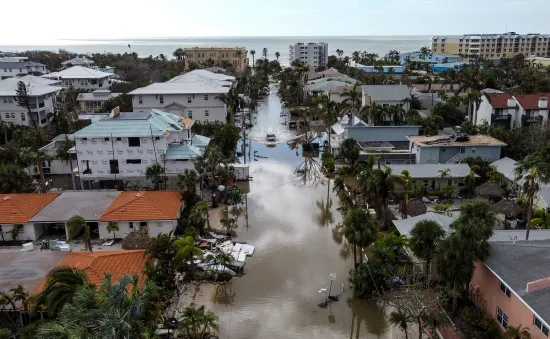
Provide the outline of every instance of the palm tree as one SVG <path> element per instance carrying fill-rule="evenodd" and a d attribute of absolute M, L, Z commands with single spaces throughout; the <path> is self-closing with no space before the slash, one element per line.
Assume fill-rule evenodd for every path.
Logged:
<path fill-rule="evenodd" d="M 204 339 L 208 333 L 207 332 L 214 330 L 218 331 L 218 323 L 217 325 L 218 318 L 212 311 L 205 311 L 204 306 L 201 306 L 198 310 L 193 307 L 186 307 L 182 313 L 182 319 L 178 327 L 180 332 L 185 333 L 186 338 L 195 339 Z"/>
<path fill-rule="evenodd" d="M 160 164 L 156 163 L 156 164 L 151 165 L 146 168 L 146 180 L 150 181 L 154 186 L 153 190 L 158 190 L 161 188 L 161 184 L 164 182 L 165 183 L 167 178 L 164 174 L 164 169 Z"/>
<path fill-rule="evenodd" d="M 340 56 L 340 59 L 343 55 L 344 51 L 340 49 L 337 49 L 336 52 L 339 58 Z"/>
<path fill-rule="evenodd" d="M 328 143 L 328 147 L 331 151 L 331 130 L 332 126 L 338 121 L 338 104 L 331 100 L 329 96 L 325 94 L 321 94 L 315 98 L 315 103 L 320 110 L 322 115 L 322 119 L 325 125 L 327 131 Z"/>
<path fill-rule="evenodd" d="M 21 234 L 23 231 L 23 225 L 21 224 L 13 224 L 12 228 L 6 233 L 9 234 L 11 236 L 12 240 L 16 241 L 20 233 Z"/>
<path fill-rule="evenodd" d="M 88 276 L 85 271 L 66 266 L 59 266 L 50 271 L 47 276 L 45 285 L 41 292 L 36 295 L 35 311 L 43 307 L 51 317 L 55 317 L 60 312 L 64 305 L 71 302 L 78 288 L 83 287 L 91 287 Z"/>
<path fill-rule="evenodd" d="M 354 116 L 358 115 L 363 111 L 361 110 L 362 104 L 362 91 L 360 82 L 356 82 L 351 89 L 347 89 L 340 95 L 346 98 L 342 101 L 343 111 L 349 115 L 349 123 L 352 127 L 354 122 L 353 120 Z"/>
<path fill-rule="evenodd" d="M 275 55 L 278 62 L 279 56 L 280 58 L 280 53 L 278 52 L 275 53 Z"/>
<path fill-rule="evenodd" d="M 253 70 L 255 66 L 255 52 L 256 54 L 255 50 L 250 50 L 250 54 L 252 55 L 253 63 Z"/>
<path fill-rule="evenodd" d="M 431 272 L 431 263 L 440 242 L 445 237 L 445 232 L 441 225 L 435 221 L 431 220 L 423 220 L 414 225 L 410 233 L 409 244 L 410 248 L 416 256 L 426 261 L 425 268 L 425 273 L 429 276 Z"/>
<path fill-rule="evenodd" d="M 173 52 L 173 56 L 179 61 L 183 60 L 185 52 L 184 51 L 182 48 L 178 48 Z"/>
<path fill-rule="evenodd" d="M 550 229 L 550 212 L 546 212 L 546 210 L 542 209 L 538 209 L 533 212 L 533 217 L 530 222 L 531 226 L 540 228 L 545 229 Z"/>
<path fill-rule="evenodd" d="M 403 185 L 404 193 L 404 198 L 402 212 L 402 218 L 405 219 L 407 218 L 407 209 L 409 201 L 409 193 L 412 188 L 413 181 L 413 177 L 410 174 L 408 170 L 402 170 L 401 175 L 397 176 L 399 182 Z"/>
<path fill-rule="evenodd" d="M 400 310 L 395 311 L 391 312 L 388 318 L 389 323 L 400 328 L 405 334 L 405 338 L 408 339 L 408 325 L 412 320 L 410 317 Z"/>
<path fill-rule="evenodd" d="M 438 177 L 443 179 L 446 178 L 450 177 L 450 171 L 451 173 L 450 169 L 446 169 L 444 170 L 438 170 L 439 175 L 438 176 Z"/>
<path fill-rule="evenodd" d="M 377 198 L 377 204 L 382 213 L 382 225 L 385 229 L 386 225 L 386 218 L 388 201 L 391 194 L 393 193 L 394 187 L 395 176 L 392 175 L 391 167 L 386 167 L 384 170 L 377 168 L 373 170 L 373 183 L 375 191 Z"/>
<path fill-rule="evenodd" d="M 68 241 L 73 241 L 82 231 L 84 232 L 83 237 L 83 241 L 85 245 L 85 250 L 92 252 L 91 237 L 91 233 L 90 228 L 85 219 L 79 216 L 75 215 L 66 222 L 66 226 L 68 230 Z"/>
<path fill-rule="evenodd" d="M 507 339 L 531 339 L 531 335 L 528 328 L 521 325 L 519 325 L 516 327 L 509 325 L 506 330 L 503 336 Z"/>
<path fill-rule="evenodd" d="M 115 231 L 119 231 L 119 227 L 118 223 L 113 221 L 109 221 L 106 227 L 107 232 L 109 233 L 113 233 L 113 241 L 116 237 Z"/>
<path fill-rule="evenodd" d="M 190 261 L 190 265 L 193 278 L 195 278 L 195 269 L 194 256 L 202 257 L 202 251 L 197 246 L 196 248 L 194 239 L 190 235 L 182 238 L 177 239 L 174 243 L 174 245 L 177 249 L 177 253 L 174 260 L 181 262 Z"/>
<path fill-rule="evenodd" d="M 223 226 L 226 231 L 227 234 L 230 235 L 237 225 L 237 220 L 236 218 L 228 217 L 222 217 L 220 220 L 220 224 Z"/>
<path fill-rule="evenodd" d="M 472 166 L 468 175 L 463 178 L 463 180 L 466 184 L 468 187 L 468 192 L 469 194 L 473 194 L 474 189 L 476 180 L 476 171 L 480 170 L 479 169 L 479 166 L 475 165 L 473 166 Z"/>
<path fill-rule="evenodd" d="M 348 211 L 343 221 L 344 229 L 343 228 L 344 235 L 348 241 L 354 248 L 354 267 L 357 267 L 356 247 L 359 247 L 360 251 L 361 263 L 363 260 L 363 248 L 370 246 L 376 238 L 379 228 L 379 222 L 373 218 L 368 211 L 361 208 L 356 208 Z"/>

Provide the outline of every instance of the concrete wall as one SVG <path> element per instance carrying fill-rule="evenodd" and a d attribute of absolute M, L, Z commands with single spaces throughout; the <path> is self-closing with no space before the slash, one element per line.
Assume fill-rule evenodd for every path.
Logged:
<path fill-rule="evenodd" d="M 417 164 L 436 163 L 445 163 L 460 152 L 462 158 L 480 156 L 489 162 L 493 162 L 500 159 L 501 150 L 501 146 L 470 146 L 422 147 L 417 147 L 413 147 L 413 153 L 416 152 L 416 158 Z M 463 152 L 461 152 L 461 148 L 463 148 Z"/>
<path fill-rule="evenodd" d="M 43 227 L 40 225 L 36 225 L 28 223 L 22 225 L 23 227 L 16 240 L 28 240 L 33 241 L 37 239 L 43 232 Z M 2 224 L 2 231 L 4 232 L 4 236 L 5 240 L 12 240 L 11 236 L 6 233 L 12 230 L 14 224 Z"/>
<path fill-rule="evenodd" d="M 408 141 L 407 136 L 417 136 L 419 132 L 419 126 L 391 126 L 393 127 L 381 126 L 351 127 L 345 127 L 344 136 L 346 138 L 352 138 L 358 141 Z"/>
<path fill-rule="evenodd" d="M 480 308 L 484 310 L 487 314 L 496 319 L 497 306 L 508 316 L 508 325 L 517 327 L 519 325 L 528 328 L 532 339 L 540 339 L 547 338 L 533 324 L 534 314 L 520 298 L 512 291 L 509 299 L 500 289 L 500 280 L 482 263 L 478 261 L 471 284 L 472 288 L 477 287 L 479 292 L 480 298 L 473 297 L 474 303 Z"/>
<path fill-rule="evenodd" d="M 154 220 L 150 221 L 146 221 L 150 237 L 155 237 L 162 233 L 166 234 L 171 231 L 175 230 L 177 224 L 176 220 Z M 119 230 L 115 234 L 117 238 L 124 238 L 127 234 L 140 227 L 140 221 L 132 222 L 133 226 L 130 226 L 130 221 L 118 221 Z M 108 222 L 100 222 L 98 226 L 100 239 L 112 239 L 113 234 L 106 231 L 108 230 L 106 229 Z"/>
<path fill-rule="evenodd" d="M 20 66 L 19 64 L 18 67 L 13 67 L 9 68 L 0 63 L 0 79 L 10 78 L 21 74 L 38 73 L 46 73 L 45 66 L 31 66 L 27 67 L 23 61 Z"/>
<path fill-rule="evenodd" d="M 220 121 L 225 122 L 227 110 L 224 103 L 220 100 L 215 98 L 221 94 L 217 94 L 213 94 L 157 95 L 132 95 L 132 104 L 134 112 L 145 112 L 151 109 L 156 109 L 181 116 L 187 117 L 197 121 Z"/>

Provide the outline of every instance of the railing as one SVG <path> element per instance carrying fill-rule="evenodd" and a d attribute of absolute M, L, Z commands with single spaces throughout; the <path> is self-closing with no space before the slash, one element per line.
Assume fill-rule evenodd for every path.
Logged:
<path fill-rule="evenodd" d="M 458 163 L 461 159 L 462 161 L 462 153 L 457 153 L 457 154 L 445 162 L 448 164 L 453 164 Z"/>

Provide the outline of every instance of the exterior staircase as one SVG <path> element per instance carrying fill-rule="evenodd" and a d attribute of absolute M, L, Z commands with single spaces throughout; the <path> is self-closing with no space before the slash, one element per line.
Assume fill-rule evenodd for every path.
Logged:
<path fill-rule="evenodd" d="M 455 164 L 462 160 L 462 158 L 461 153 L 457 153 L 457 154 L 448 160 L 447 159 L 446 164 Z"/>

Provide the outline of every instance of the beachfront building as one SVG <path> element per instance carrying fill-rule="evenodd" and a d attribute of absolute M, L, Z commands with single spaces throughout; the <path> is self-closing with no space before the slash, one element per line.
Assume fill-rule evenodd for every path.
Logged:
<path fill-rule="evenodd" d="M 399 65 L 381 66 L 368 66 L 356 63 L 353 67 L 354 67 L 361 70 L 366 73 L 371 74 L 404 74 L 404 67 Z"/>
<path fill-rule="evenodd" d="M 185 48 L 184 50 L 186 62 L 185 63 L 186 70 L 189 70 L 189 65 L 193 63 L 203 67 L 222 66 L 222 61 L 226 61 L 233 65 L 236 70 L 242 70 L 248 67 L 248 61 L 247 52 L 245 47 L 193 47 L 189 48 Z"/>
<path fill-rule="evenodd" d="M 547 101 L 550 97 L 550 93 L 527 94 L 519 95 L 513 95 L 506 93 L 484 93 L 479 107 L 474 115 L 474 121 L 476 125 L 482 125 L 486 124 L 491 125 L 499 124 L 509 129 L 525 126 L 534 125 L 545 126 L 548 122 L 550 108 Z"/>
<path fill-rule="evenodd" d="M 289 58 L 291 63 L 295 60 L 299 60 L 308 65 L 311 69 L 326 68 L 328 64 L 328 44 L 324 42 L 320 42 L 316 43 L 312 42 L 306 43 L 299 42 L 289 45 Z"/>
<path fill-rule="evenodd" d="M 194 168 L 193 160 L 202 154 L 211 139 L 201 136 L 192 134 L 190 129 L 195 121 L 158 110 L 152 109 L 144 112 L 117 113 L 115 109 L 110 116 L 99 120 L 73 134 L 75 141 L 75 149 L 78 159 L 78 174 L 83 188 L 90 188 L 98 184 L 105 187 L 117 185 L 119 180 L 129 180 L 144 181 L 147 167 L 156 164 L 162 165 L 166 176 L 173 177 L 187 169 Z"/>
<path fill-rule="evenodd" d="M 0 81 L 0 120 L 18 125 L 35 126 L 45 126 L 48 122 L 47 115 L 53 112 L 57 94 L 63 89 L 55 85 L 59 82 L 29 75 L 19 78 L 8 78 Z M 17 86 L 20 81 L 26 85 L 30 98 L 30 108 L 31 112 L 29 115 L 28 108 L 19 106 L 16 100 L 17 92 Z"/>
<path fill-rule="evenodd" d="M 474 34 L 443 36 L 433 36 L 431 45 L 433 53 L 440 54 L 454 54 L 466 56 L 474 56 L 481 57 L 485 59 L 499 59 L 503 57 L 512 57 L 516 55 L 523 55 L 527 57 L 535 56 L 540 57 L 550 57 L 550 34 L 518 34 L 514 32 L 508 32 L 503 34 Z"/>
<path fill-rule="evenodd" d="M 451 164 L 460 162 L 465 158 L 479 156 L 490 162 L 500 159 L 501 151 L 506 144 L 499 140 L 486 135 L 438 135 L 434 136 L 414 136 L 408 137 L 410 144 L 409 148 L 417 164 Z"/>
<path fill-rule="evenodd" d="M 227 109 L 226 105 L 219 97 L 228 92 L 235 82 L 235 77 L 214 73 L 204 70 L 195 70 L 173 78 L 164 83 L 155 83 L 128 93 L 132 98 L 133 112 L 146 112 L 152 109 L 156 109 L 194 120 L 203 122 L 226 121 Z"/>
<path fill-rule="evenodd" d="M 76 56 L 78 57 L 62 62 L 62 64 L 63 68 L 67 68 L 75 66 L 81 66 L 89 68 L 93 66 L 95 62 L 89 59 L 84 56 Z"/>
<path fill-rule="evenodd" d="M 47 73 L 46 67 L 42 64 L 34 61 L 29 61 L 27 57 L 4 57 L 0 59 L 0 80 L 13 77 L 20 77 L 26 75 L 32 75 L 39 76 Z"/>
<path fill-rule="evenodd" d="M 403 66 L 411 62 L 414 62 L 426 64 L 440 64 L 453 63 L 461 61 L 462 57 L 458 55 L 454 54 L 435 54 L 433 53 L 423 54 L 419 52 L 411 52 L 405 53 L 400 54 L 400 62 Z"/>
<path fill-rule="evenodd" d="M 146 229 L 150 237 L 155 237 L 162 233 L 167 234 L 171 231 L 175 230 L 182 208 L 181 191 L 158 191 L 120 192 L 120 194 L 100 216 L 99 231 L 99 236 L 102 240 L 113 236 L 107 230 L 107 226 L 109 222 L 114 222 L 118 224 L 121 234 L 128 233 L 134 231 Z"/>
<path fill-rule="evenodd" d="M 66 88 L 72 87 L 78 90 L 87 91 L 92 91 L 98 89 L 109 89 L 111 86 L 111 78 L 113 74 L 81 66 L 74 66 L 63 70 L 47 74 L 42 76 L 43 78 L 62 81 L 62 86 Z"/>
<path fill-rule="evenodd" d="M 96 111 L 102 107 L 104 103 L 108 100 L 117 97 L 123 93 L 113 93 L 107 89 L 99 89 L 89 93 L 79 93 L 77 97 L 77 102 L 79 103 L 80 109 L 84 112 L 92 112 Z"/>

